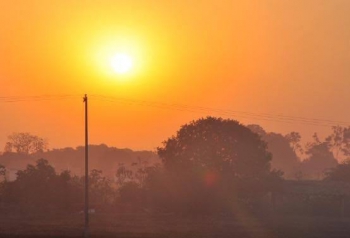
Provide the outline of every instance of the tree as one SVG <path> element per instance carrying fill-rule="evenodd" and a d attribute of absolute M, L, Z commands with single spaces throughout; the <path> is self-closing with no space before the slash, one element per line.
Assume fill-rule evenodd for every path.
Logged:
<path fill-rule="evenodd" d="M 6 173 L 6 167 L 0 164 L 0 178 L 2 175 L 5 179 Z"/>
<path fill-rule="evenodd" d="M 31 133 L 14 133 L 8 136 L 8 141 L 5 146 L 5 152 L 12 152 L 24 154 L 30 154 L 38 152 L 42 152 L 46 150 L 48 145 L 48 141 L 38 136 L 30 134 Z"/>
<path fill-rule="evenodd" d="M 257 125 L 248 125 L 247 127 L 254 132 L 260 135 L 261 139 L 267 143 L 267 150 L 272 153 L 273 158 L 271 162 L 271 166 L 273 169 L 280 170 L 284 172 L 284 178 L 295 178 L 298 171 L 300 165 L 300 161 L 295 151 L 302 149 L 299 143 L 300 139 L 299 133 L 293 132 L 285 136 L 281 134 L 272 132 L 266 132 L 261 126 Z"/>
<path fill-rule="evenodd" d="M 259 125 L 255 124 L 251 124 L 246 126 L 253 132 L 257 134 L 263 138 L 267 134 L 265 130 Z"/>
<path fill-rule="evenodd" d="M 162 181 L 168 181 L 165 187 L 163 182 L 159 182 L 162 173 L 158 172 L 157 181 L 153 181 L 149 186 L 162 186 L 163 190 L 168 190 L 167 196 L 163 194 L 162 196 L 177 202 L 179 206 L 183 206 L 200 211 L 207 209 L 211 210 L 220 209 L 225 209 L 237 198 L 241 200 L 247 201 L 265 193 L 267 190 L 267 180 L 278 173 L 271 173 L 270 165 L 271 155 L 267 150 L 266 143 L 261 140 L 260 136 L 238 122 L 234 120 L 210 117 L 206 117 L 182 126 L 178 132 L 163 143 L 163 146 L 157 149 L 159 155 L 163 163 L 165 171 Z"/>
<path fill-rule="evenodd" d="M 267 150 L 266 143 L 261 140 L 259 136 L 238 122 L 233 120 L 225 120 L 220 118 L 209 117 L 195 121 L 181 127 L 176 135 L 163 142 L 163 147 L 157 148 L 158 154 L 162 160 L 166 170 L 179 172 L 190 169 L 190 170 L 205 169 L 227 172 L 238 178 L 257 178 L 269 174 L 271 155 Z"/>
<path fill-rule="evenodd" d="M 67 171 L 57 174 L 54 168 L 44 159 L 38 159 L 35 165 L 27 165 L 26 169 L 17 172 L 17 178 L 15 181 L 6 183 L 6 188 L 3 195 L 4 199 L 12 203 L 14 202 L 18 204 L 22 211 L 35 212 L 44 212 L 70 209 L 82 199 L 82 194 L 72 182 L 72 178 L 69 172 Z"/>
<path fill-rule="evenodd" d="M 272 168 L 283 171 L 285 174 L 285 178 L 294 179 L 300 165 L 299 159 L 294 150 L 289 142 L 286 137 L 281 134 L 277 133 L 268 133 L 263 139 L 267 142 L 268 146 L 268 150 L 273 154 L 273 159 L 271 163 Z"/>
<path fill-rule="evenodd" d="M 112 203 L 115 195 L 114 191 L 112 187 L 112 182 L 109 178 L 102 176 L 102 171 L 100 170 L 93 169 L 90 173 L 89 177 L 90 193 L 91 200 L 91 204 L 97 204 L 99 203 L 107 205 Z"/>
<path fill-rule="evenodd" d="M 337 165 L 336 167 L 331 169 L 327 172 L 326 171 L 325 180 L 332 181 L 350 182 L 350 161 L 348 160 L 347 160 L 342 163 Z"/>
<path fill-rule="evenodd" d="M 297 154 L 297 153 L 302 154 L 304 153 L 304 151 L 300 143 L 301 139 L 301 135 L 297 132 L 291 132 L 285 136 L 286 139 L 290 144 L 294 152 Z"/>
<path fill-rule="evenodd" d="M 53 204 L 54 193 L 53 193 L 56 188 L 54 182 L 56 175 L 55 169 L 50 165 L 47 160 L 41 159 L 36 162 L 36 165 L 27 165 L 27 168 L 25 170 L 21 170 L 17 172 L 17 178 L 14 184 L 21 207 L 25 209 L 29 208 L 36 208 L 42 207 L 42 209 L 46 209 L 48 207 Z"/>
<path fill-rule="evenodd" d="M 123 163 L 119 163 L 119 165 L 117 171 L 115 175 L 117 180 L 117 184 L 120 186 L 122 186 L 124 183 L 129 181 L 133 179 L 133 171 L 126 168 L 124 164 Z"/>
<path fill-rule="evenodd" d="M 308 175 L 309 179 L 322 179 L 326 171 L 337 166 L 338 164 L 337 160 L 335 159 L 334 155 L 330 149 L 328 141 L 321 141 L 321 140 L 316 133 L 313 135 L 314 141 L 307 144 L 305 153 L 309 157 L 303 161 L 301 167 L 305 175 Z"/>
<path fill-rule="evenodd" d="M 349 157 L 350 155 L 350 127 L 347 128 L 339 126 L 333 126 L 332 129 L 333 133 L 326 138 L 326 141 L 330 149 L 333 153 L 335 157 L 338 161 L 345 157 Z"/>

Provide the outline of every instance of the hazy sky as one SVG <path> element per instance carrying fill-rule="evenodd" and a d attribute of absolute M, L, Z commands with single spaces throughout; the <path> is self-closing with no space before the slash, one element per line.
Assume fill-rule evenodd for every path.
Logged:
<path fill-rule="evenodd" d="M 105 143 L 119 147 L 127 147 L 135 149 L 153 149 L 178 130 L 180 125 L 203 116 L 211 115 L 235 118 L 245 124 L 253 123 L 262 125 L 266 130 L 280 132 L 300 131 L 306 138 L 316 131 L 324 135 L 329 132 L 329 127 L 307 125 L 293 119 L 290 123 L 278 122 L 274 116 L 266 120 L 250 114 L 225 114 L 215 111 L 186 111 L 184 107 L 175 109 L 160 104 L 180 104 L 255 113 L 335 120 L 350 122 L 349 98 L 350 80 L 350 0 L 232 0 L 172 1 L 156 0 L 120 1 L 24 0 L 0 1 L 0 97 L 36 95 L 81 95 L 85 93 L 136 100 L 136 103 L 100 101 L 97 97 L 90 99 L 90 143 Z M 6 140 L 6 136 L 13 132 L 30 132 L 48 138 L 52 147 L 73 146 L 83 144 L 83 103 L 80 97 L 65 100 L 9 103 L 0 102 L 1 119 L 0 124 L 0 151 Z M 119 52 L 127 53 L 134 59 L 134 69 L 128 74 L 123 76 L 113 73 L 110 66 L 110 57 Z M 158 102 L 152 105 L 141 101 Z"/>

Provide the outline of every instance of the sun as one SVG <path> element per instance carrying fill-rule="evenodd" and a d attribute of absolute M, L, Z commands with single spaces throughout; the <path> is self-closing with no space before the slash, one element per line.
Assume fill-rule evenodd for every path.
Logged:
<path fill-rule="evenodd" d="M 110 64 L 112 68 L 116 73 L 120 74 L 124 74 L 130 72 L 133 67 L 133 60 L 131 56 L 127 54 L 122 53 L 118 53 L 111 57 Z"/>

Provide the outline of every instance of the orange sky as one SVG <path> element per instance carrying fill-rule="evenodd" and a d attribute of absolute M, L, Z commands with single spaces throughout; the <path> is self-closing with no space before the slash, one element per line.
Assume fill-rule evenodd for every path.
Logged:
<path fill-rule="evenodd" d="M 170 104 L 174 103 L 249 112 L 346 121 L 350 121 L 348 98 L 350 85 L 350 0 L 251 0 L 239 1 L 227 0 L 177 1 L 135 0 L 123 1 L 15 0 L 0 2 L 0 97 L 26 95 L 52 95 L 63 94 L 82 95 L 86 93 Z M 209 112 L 190 112 L 152 107 L 145 105 L 91 100 L 90 107 L 90 143 L 105 143 L 119 147 L 127 147 L 135 149 L 153 149 L 178 129 L 180 125 L 202 116 L 207 116 Z M 12 103 L 0 103 L 1 116 L 0 129 L 0 151 L 11 132 L 31 132 L 49 139 L 51 147 L 74 146 L 83 144 L 83 105 L 81 97 L 67 100 Z M 285 123 L 240 116 L 234 118 L 244 123 L 254 123 L 262 125 L 266 130 L 285 133 L 296 130 L 309 137 L 312 132 L 317 131 L 324 135 L 329 132 L 329 128 L 298 123 Z M 135 68 L 129 75 L 122 76 L 111 73 L 108 58 L 111 54 L 121 50 L 134 56 Z M 214 116 L 228 116 L 213 112 Z"/>

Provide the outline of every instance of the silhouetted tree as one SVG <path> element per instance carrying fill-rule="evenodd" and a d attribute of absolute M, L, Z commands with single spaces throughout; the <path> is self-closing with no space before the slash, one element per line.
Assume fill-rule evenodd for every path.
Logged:
<path fill-rule="evenodd" d="M 284 172 L 286 178 L 294 178 L 296 173 L 299 169 L 300 163 L 299 159 L 289 142 L 282 134 L 274 133 L 269 133 L 263 138 L 268 144 L 268 150 L 273 154 L 273 158 L 271 164 L 274 169 L 280 170 Z"/>
<path fill-rule="evenodd" d="M 296 132 L 292 132 L 286 135 L 285 136 L 286 140 L 289 142 L 294 152 L 297 154 L 297 153 L 302 154 L 304 153 L 304 151 L 301 145 L 300 140 L 301 142 L 301 137 L 300 133 Z"/>
<path fill-rule="evenodd" d="M 326 172 L 325 179 L 325 180 L 334 181 L 350 182 L 350 161 L 348 160 L 347 160 L 340 164 L 339 164 L 334 168 L 333 168 Z"/>
<path fill-rule="evenodd" d="M 6 173 L 6 169 L 5 166 L 4 166 L 0 164 L 0 177 L 3 176 L 5 177 Z"/>
<path fill-rule="evenodd" d="M 65 210 L 70 209 L 75 204 L 80 201 L 82 197 L 82 193 L 72 185 L 72 177 L 68 171 L 64 171 L 58 175 L 53 167 L 44 159 L 41 159 L 36 162 L 36 165 L 29 165 L 23 170 L 17 171 L 17 178 L 14 182 L 5 181 L 2 191 L 2 199 L 8 203 L 13 203 L 18 205 L 22 211 L 39 212 L 44 211 L 46 212 L 64 209 Z"/>
<path fill-rule="evenodd" d="M 122 186 L 124 183 L 129 181 L 133 179 L 133 171 L 127 168 L 126 167 L 123 163 L 119 163 L 119 165 L 115 177 L 116 175 L 117 182 L 119 186 Z"/>
<path fill-rule="evenodd" d="M 274 169 L 284 171 L 284 177 L 290 179 L 295 178 L 297 173 L 300 169 L 300 161 L 296 153 L 296 151 L 301 149 L 300 143 L 300 136 L 297 132 L 293 132 L 284 136 L 282 134 L 270 132 L 266 132 L 261 126 L 257 125 L 248 125 L 247 127 L 251 130 L 259 135 L 263 141 L 267 142 L 267 149 L 272 155 L 271 167 Z"/>
<path fill-rule="evenodd" d="M 117 170 L 122 163 L 129 170 L 129 164 L 138 162 L 138 158 L 148 161 L 151 164 L 159 161 L 158 155 L 151 151 L 133 151 L 129 149 L 121 149 L 114 147 L 109 147 L 103 144 L 99 145 L 89 145 L 89 164 L 91 169 L 95 169 L 103 171 L 104 176 L 112 178 L 115 176 Z M 11 159 L 7 159 L 4 157 L 10 157 L 9 153 L 4 153 L 4 155 L 0 157 L 0 163 L 15 168 L 19 168 L 24 167 L 15 165 L 15 160 L 24 165 L 35 162 L 34 158 L 45 158 L 54 166 L 57 171 L 69 169 L 75 175 L 83 176 L 84 172 L 80 158 L 84 156 L 84 147 L 80 146 L 76 148 L 69 148 L 53 149 L 40 153 L 34 153 L 29 156 L 33 159 L 30 161 L 28 160 L 21 162 L 25 158 L 24 154 L 19 154 L 13 153 L 12 157 L 17 157 L 19 160 Z"/>
<path fill-rule="evenodd" d="M 5 152 L 12 152 L 26 154 L 30 154 L 38 152 L 42 152 L 46 150 L 48 145 L 47 141 L 39 136 L 33 135 L 29 133 L 14 133 L 8 136 L 8 141 L 5 146 Z"/>
<path fill-rule="evenodd" d="M 313 136 L 314 141 L 307 144 L 305 154 L 309 157 L 303 161 L 301 166 L 302 170 L 306 176 L 310 179 L 322 179 L 326 171 L 337 166 L 338 163 L 333 154 L 330 150 L 329 143 L 326 141 L 321 141 L 316 132 Z"/>
<path fill-rule="evenodd" d="M 94 204 L 100 204 L 109 205 L 114 202 L 115 196 L 115 192 L 112 186 L 112 182 L 109 178 L 102 176 L 102 172 L 103 171 L 94 169 L 90 172 L 89 179 L 90 189 L 91 203 Z"/>
<path fill-rule="evenodd" d="M 255 124 L 249 124 L 251 125 L 247 125 L 247 129 L 248 128 L 253 132 L 257 134 L 262 138 L 267 134 L 265 130 L 259 125 Z"/>
<path fill-rule="evenodd" d="M 143 195 L 144 195 L 143 189 L 141 188 L 140 184 L 137 183 L 133 181 L 130 181 L 125 183 L 120 187 L 118 191 L 119 191 L 120 200 L 122 204 L 128 204 L 128 205 L 133 207 L 134 208 L 140 208 L 146 202 Z"/>
<path fill-rule="evenodd" d="M 257 134 L 251 132 L 248 128 L 233 120 L 226 120 L 219 118 L 210 117 L 198 120 L 186 125 L 182 126 L 176 135 L 163 142 L 163 147 L 158 147 L 158 154 L 162 160 L 166 170 L 180 172 L 187 170 L 208 169 L 231 173 L 238 178 L 258 178 L 270 173 L 270 165 L 271 155 L 266 149 L 266 144 L 261 140 Z"/>
<path fill-rule="evenodd" d="M 271 173 L 270 166 L 271 155 L 267 150 L 266 143 L 261 140 L 260 136 L 238 122 L 233 120 L 227 120 L 219 118 L 207 117 L 182 126 L 176 135 L 163 142 L 163 146 L 158 148 L 158 154 L 162 160 L 165 171 L 164 173 L 155 171 L 152 176 L 159 180 L 163 175 L 162 182 L 152 180 L 153 184 L 148 184 L 148 186 L 159 187 L 159 191 L 167 191 L 167 194 L 161 195 L 165 198 L 176 203 L 180 206 L 199 211 L 222 209 L 227 208 L 234 200 L 249 201 L 262 195 L 267 191 L 267 184 L 268 178 L 279 177 L 276 173 Z"/>
<path fill-rule="evenodd" d="M 58 177 L 56 174 L 55 170 L 45 159 L 41 159 L 37 161 L 36 165 L 28 165 L 25 170 L 21 170 L 17 172 L 17 178 L 15 184 L 18 194 L 20 201 L 21 206 L 27 208 L 46 209 L 57 206 L 61 201 L 62 193 L 66 192 L 57 187 Z"/>
<path fill-rule="evenodd" d="M 347 128 L 339 126 L 335 126 L 333 127 L 332 128 L 332 134 L 327 137 L 326 140 L 327 143 L 334 155 L 337 160 L 340 161 L 345 157 L 349 157 L 350 155 L 350 127 Z"/>

